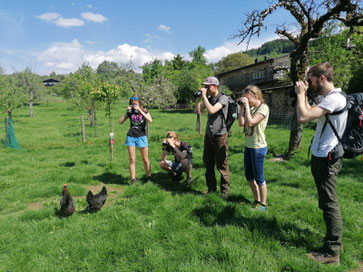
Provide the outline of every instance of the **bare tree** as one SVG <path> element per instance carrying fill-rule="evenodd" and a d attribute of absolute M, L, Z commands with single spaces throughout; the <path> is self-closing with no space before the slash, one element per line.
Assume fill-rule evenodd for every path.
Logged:
<path fill-rule="evenodd" d="M 345 26 L 349 28 L 349 33 L 346 44 L 347 49 L 351 48 L 350 41 L 351 35 L 355 32 L 359 32 L 358 26 L 363 26 L 363 2 L 360 0 L 274 0 L 269 7 L 261 11 L 255 10 L 246 15 L 246 19 L 241 30 L 233 37 L 240 39 L 239 44 L 246 40 L 247 48 L 252 37 L 255 36 L 259 37 L 261 30 L 265 29 L 264 22 L 266 17 L 274 12 L 279 8 L 284 9 L 290 13 L 296 21 L 298 29 L 292 30 L 283 24 L 276 27 L 275 33 L 282 37 L 286 38 L 294 43 L 295 48 L 290 54 L 290 70 L 289 77 L 293 83 L 304 78 L 305 72 L 308 66 L 308 45 L 309 41 L 319 37 L 324 29 L 325 24 L 335 20 L 341 21 Z M 303 125 L 298 124 L 295 111 L 292 122 L 291 129 L 289 147 L 289 156 L 291 152 L 300 148 Z"/>

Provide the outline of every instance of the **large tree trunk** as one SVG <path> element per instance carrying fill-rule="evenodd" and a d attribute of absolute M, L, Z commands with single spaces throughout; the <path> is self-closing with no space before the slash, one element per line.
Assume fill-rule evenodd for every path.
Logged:
<path fill-rule="evenodd" d="M 290 79 L 295 86 L 295 82 L 299 80 L 304 80 L 305 72 L 308 66 L 308 57 L 307 59 L 308 53 L 306 49 L 302 54 L 298 51 L 300 49 L 298 48 L 291 53 Z M 296 102 L 294 108 L 295 106 L 293 117 L 291 124 L 290 138 L 289 142 L 288 157 L 290 157 L 294 150 L 299 150 L 301 146 L 301 142 L 303 127 L 303 125 L 298 123 L 297 117 L 296 106 Z"/>
<path fill-rule="evenodd" d="M 33 90 L 29 90 L 29 116 L 32 117 L 33 117 Z"/>

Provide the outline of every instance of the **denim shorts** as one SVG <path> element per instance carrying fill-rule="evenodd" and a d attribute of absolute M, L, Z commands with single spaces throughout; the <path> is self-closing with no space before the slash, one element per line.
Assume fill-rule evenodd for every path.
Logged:
<path fill-rule="evenodd" d="M 244 154 L 244 162 L 245 174 L 247 181 L 250 181 L 255 180 L 256 182 L 259 186 L 263 185 L 265 181 L 263 173 L 264 165 L 264 160 L 267 153 L 267 147 L 261 148 L 251 148 L 245 147 Z"/>
<path fill-rule="evenodd" d="M 127 146 L 136 146 L 140 148 L 148 147 L 148 141 L 147 136 L 135 137 L 127 136 L 125 144 Z"/>
<path fill-rule="evenodd" d="M 177 162 L 169 160 L 166 160 L 166 162 L 172 169 L 175 173 L 180 174 L 184 171 L 185 171 L 185 170 L 181 162 Z M 188 160 L 188 163 L 191 170 L 192 168 L 192 164 L 190 160 Z"/>

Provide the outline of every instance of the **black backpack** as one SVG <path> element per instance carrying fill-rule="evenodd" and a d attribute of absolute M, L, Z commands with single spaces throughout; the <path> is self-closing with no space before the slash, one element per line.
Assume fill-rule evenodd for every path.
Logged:
<path fill-rule="evenodd" d="M 344 152 L 343 158 L 353 158 L 363 153 L 363 93 L 354 93 L 347 96 L 343 91 L 342 94 L 346 97 L 347 103 L 344 109 L 328 114 L 322 130 L 323 131 L 328 122 L 339 141 L 343 148 Z M 335 128 L 329 119 L 329 115 L 337 115 L 342 113 L 348 109 L 348 115 L 347 124 L 342 138 L 340 138 Z"/>
<path fill-rule="evenodd" d="M 222 110 L 222 115 L 224 119 L 226 127 L 228 134 L 228 136 L 231 136 L 232 134 L 230 130 L 235 120 L 238 118 L 239 110 L 238 104 L 229 96 L 221 92 L 218 98 L 224 95 L 228 98 L 228 104 L 225 106 L 228 106 L 227 117 L 225 118 Z"/>

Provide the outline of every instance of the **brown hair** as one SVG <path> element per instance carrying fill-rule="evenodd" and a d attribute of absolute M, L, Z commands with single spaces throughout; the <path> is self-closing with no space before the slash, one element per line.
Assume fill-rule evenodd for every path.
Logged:
<path fill-rule="evenodd" d="M 324 75 L 328 82 L 332 82 L 333 80 L 334 73 L 333 71 L 333 67 L 328 62 L 324 62 L 322 63 L 316 64 L 316 65 L 310 68 L 308 72 L 308 76 L 314 76 L 319 78 L 322 75 Z"/>
<path fill-rule="evenodd" d="M 254 85 L 248 85 L 245 89 L 245 91 L 248 90 L 254 94 L 256 98 L 262 102 L 263 103 L 265 103 L 262 92 L 259 87 L 258 87 Z"/>
<path fill-rule="evenodd" d="M 177 133 L 174 131 L 168 131 L 166 136 L 167 138 L 172 137 L 178 139 Z"/>
<path fill-rule="evenodd" d="M 142 101 L 139 96 L 135 95 L 131 96 L 129 101 L 129 105 L 133 105 L 132 104 L 133 101 L 137 101 L 139 105 L 139 106 L 143 112 L 144 111 L 146 113 L 148 112 L 147 109 L 144 108 L 143 105 Z"/>

